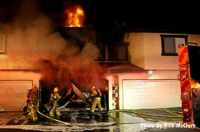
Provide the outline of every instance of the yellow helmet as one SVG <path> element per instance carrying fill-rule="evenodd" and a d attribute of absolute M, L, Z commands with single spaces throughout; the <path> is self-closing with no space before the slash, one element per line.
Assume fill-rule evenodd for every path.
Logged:
<path fill-rule="evenodd" d="M 94 86 L 92 86 L 91 89 L 96 89 L 96 87 Z"/>
<path fill-rule="evenodd" d="M 54 93 L 58 92 L 59 91 L 58 87 L 55 87 L 54 89 Z"/>
<path fill-rule="evenodd" d="M 93 87 L 92 85 L 91 90 L 93 96 L 97 95 L 96 87 L 94 85 Z"/>

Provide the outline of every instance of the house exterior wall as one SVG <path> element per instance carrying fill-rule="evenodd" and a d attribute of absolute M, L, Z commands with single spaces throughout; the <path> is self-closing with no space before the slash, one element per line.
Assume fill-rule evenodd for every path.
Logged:
<path fill-rule="evenodd" d="M 19 58 L 10 58 L 5 54 L 0 54 L 0 69 L 35 69 L 35 68 L 32 64 L 28 63 L 24 60 Z"/>
<path fill-rule="evenodd" d="M 5 53 L 0 54 L 0 80 L 33 80 L 33 83 L 38 85 L 40 83 L 38 83 L 40 76 L 38 73 L 33 71 L 33 70 L 37 69 L 36 68 L 33 64 L 28 62 L 21 58 L 16 57 L 18 56 L 13 56 L 13 58 L 12 59 L 9 55 L 8 57 L 9 52 L 10 52 L 8 47 L 13 45 L 11 43 L 7 43 L 6 46 L 8 48 Z M 9 39 L 9 35 L 6 39 L 8 40 Z"/>
<path fill-rule="evenodd" d="M 145 67 L 145 62 L 144 58 L 145 60 L 144 54 L 145 56 L 144 51 L 144 39 L 143 34 L 145 33 L 128 33 L 130 34 L 126 34 L 125 37 L 125 41 L 129 43 L 129 45 L 128 49 L 130 62 L 135 64 L 140 67 L 143 68 Z"/>
<path fill-rule="evenodd" d="M 14 70 L 2 70 L 2 72 L 0 68 L 0 80 L 31 80 L 33 84 L 37 84 L 35 85 L 39 86 L 40 74 L 36 73 L 38 72 L 26 71 L 22 71 L 18 70 L 20 71 Z"/>
<path fill-rule="evenodd" d="M 129 47 L 130 61 L 131 63 L 136 65 L 144 69 L 155 69 L 164 70 L 168 69 L 169 70 L 178 69 L 178 56 L 163 56 L 161 55 L 162 51 L 161 43 L 161 39 L 160 35 L 175 35 L 176 34 L 156 33 L 127 33 L 125 39 L 125 41 L 129 43 Z M 188 34 L 184 34 L 188 36 L 188 42 L 191 42 L 200 44 L 200 35 Z M 177 34 L 178 35 L 180 35 L 181 34 Z"/>
<path fill-rule="evenodd" d="M 200 46 L 200 35 L 193 34 L 189 34 L 191 35 L 188 35 L 188 42 L 198 43 Z"/>
<path fill-rule="evenodd" d="M 10 43 L 6 43 L 6 47 L 5 52 L 0 54 L 0 111 L 20 111 L 22 110 L 24 105 L 25 105 L 27 92 L 33 85 L 35 85 L 39 86 L 40 74 L 35 70 L 36 68 L 30 63 L 29 63 L 21 58 L 16 57 L 18 56 L 14 56 L 11 59 L 8 55 L 10 52 L 8 47 L 14 45 Z M 7 41 L 9 38 L 9 36 L 7 36 Z"/>
<path fill-rule="evenodd" d="M 161 42 L 161 38 L 159 33 L 145 33 L 143 34 L 144 38 L 144 51 L 145 61 L 145 65 L 144 69 L 161 69 L 159 70 L 166 69 L 170 70 L 173 69 L 178 69 L 178 56 L 161 56 L 162 51 Z"/>
<path fill-rule="evenodd" d="M 133 96 L 141 97 L 142 93 L 148 93 L 147 99 L 151 98 L 153 103 L 158 105 L 149 105 L 145 108 L 153 108 L 158 107 L 162 108 L 173 107 L 181 107 L 180 90 L 180 83 L 178 79 L 179 70 L 178 69 L 178 56 L 162 56 L 161 38 L 160 36 L 161 34 L 170 35 L 176 35 L 177 34 L 156 33 L 127 33 L 124 40 L 129 43 L 129 49 L 130 61 L 131 63 L 144 69 L 146 72 L 136 73 L 130 73 L 118 74 L 119 78 L 119 108 L 124 109 L 127 102 L 126 98 Z M 137 88 L 132 86 L 128 87 L 123 85 L 123 80 L 129 80 L 134 82 L 136 80 L 141 81 L 148 82 L 143 88 L 135 90 L 132 88 Z M 200 43 L 200 35 L 184 34 L 188 36 L 188 42 Z M 157 81 L 159 85 L 163 84 L 161 87 L 162 90 L 158 89 L 157 91 L 154 90 L 150 91 L 146 88 L 151 88 L 155 87 L 150 83 L 153 81 Z M 112 108 L 113 110 L 112 103 L 113 100 L 111 95 L 109 99 L 110 101 L 109 105 L 111 110 Z M 135 103 L 139 100 L 136 99 L 135 102 L 130 102 L 130 106 L 132 105 L 134 110 Z M 111 82 L 113 81 L 112 76 L 113 75 L 109 75 L 107 79 Z M 153 74 L 148 74 L 148 70 L 153 70 Z M 125 97 L 123 94 L 125 89 L 131 92 L 126 92 Z M 109 88 L 109 94 L 112 95 L 112 89 Z M 162 95 L 156 99 L 153 95 L 158 95 Z M 174 85 L 170 85 L 173 81 Z M 146 97 L 142 97 L 143 99 Z M 166 82 L 162 83 L 161 82 Z M 159 82 L 160 79 L 160 83 Z"/>

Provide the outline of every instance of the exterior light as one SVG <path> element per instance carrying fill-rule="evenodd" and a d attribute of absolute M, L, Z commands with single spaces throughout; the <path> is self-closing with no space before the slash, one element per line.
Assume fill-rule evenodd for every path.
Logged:
<path fill-rule="evenodd" d="M 148 73 L 149 74 L 153 74 L 153 70 L 149 70 Z"/>

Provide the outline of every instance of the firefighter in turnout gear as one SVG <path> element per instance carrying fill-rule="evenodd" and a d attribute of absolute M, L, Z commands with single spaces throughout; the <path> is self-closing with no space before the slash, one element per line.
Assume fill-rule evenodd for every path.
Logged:
<path fill-rule="evenodd" d="M 91 109 L 92 114 L 95 110 L 95 109 L 97 105 L 100 110 L 101 112 L 103 109 L 101 105 L 101 93 L 100 89 L 96 89 L 96 88 L 94 85 L 91 89 L 91 95 L 93 98 Z"/>
<path fill-rule="evenodd" d="M 37 97 L 38 93 L 38 89 L 36 85 L 35 84 L 32 88 L 32 89 L 29 90 L 27 94 L 27 102 L 26 106 L 27 104 L 26 108 L 27 106 L 26 112 L 28 117 L 31 121 L 35 121 L 38 120 L 37 114 L 38 106 L 38 95 Z"/>
<path fill-rule="evenodd" d="M 59 116 L 60 116 L 60 111 L 58 109 L 58 102 L 61 98 L 60 94 L 59 96 L 59 91 L 58 87 L 55 87 L 53 93 L 52 95 L 51 93 L 50 101 L 51 101 L 53 105 L 51 110 L 50 111 L 49 115 L 53 117 L 54 116 L 54 112 L 56 112 L 56 115 Z"/>

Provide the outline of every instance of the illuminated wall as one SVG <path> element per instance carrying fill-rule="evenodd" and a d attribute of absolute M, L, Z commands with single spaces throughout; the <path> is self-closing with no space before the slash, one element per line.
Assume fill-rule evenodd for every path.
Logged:
<path fill-rule="evenodd" d="M 129 44 L 128 50 L 129 52 L 130 62 L 142 68 L 146 67 L 145 66 L 144 46 L 144 37 L 143 33 L 129 33 L 125 35 L 125 42 L 126 40 Z"/>
<path fill-rule="evenodd" d="M 160 35 L 177 35 L 175 34 L 157 33 L 127 33 L 124 40 L 130 44 L 129 47 L 130 60 L 132 64 L 134 64 L 144 69 L 148 69 L 171 70 L 178 69 L 178 56 L 161 56 L 162 50 L 161 43 L 161 39 Z M 188 34 L 188 42 L 192 42 L 200 44 L 200 35 Z M 178 35 L 180 35 L 181 34 L 176 34 Z"/>
<path fill-rule="evenodd" d="M 137 73 L 137 72 L 118 74 L 119 78 L 119 95 L 120 109 L 126 109 L 128 108 L 131 109 L 144 107 L 142 108 L 158 108 L 177 107 L 181 107 L 180 92 L 180 83 L 178 79 L 179 70 L 178 69 L 178 56 L 161 56 L 162 50 L 161 43 L 161 39 L 160 34 L 172 35 L 176 34 L 157 33 L 126 33 L 124 40 L 129 43 L 129 49 L 130 61 L 131 63 L 144 69 L 144 72 Z M 188 34 L 188 42 L 200 43 L 200 35 Z M 112 75 L 108 75 L 109 82 L 113 83 Z M 148 69 L 153 69 L 153 74 L 148 74 Z M 112 96 L 112 90 L 109 85 L 109 95 Z M 112 108 L 112 98 L 110 97 L 111 102 L 109 104 L 111 110 Z M 143 85 L 133 85 L 138 82 L 145 84 Z M 123 84 L 127 79 L 130 83 Z M 147 104 L 144 104 L 149 101 L 151 101 Z M 126 93 L 126 95 L 123 94 Z"/>

